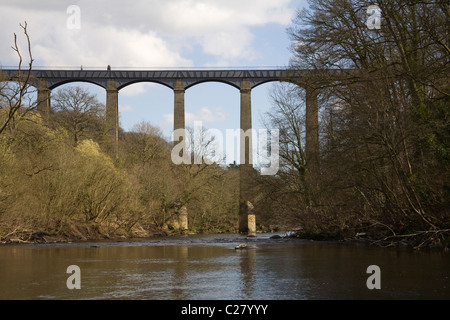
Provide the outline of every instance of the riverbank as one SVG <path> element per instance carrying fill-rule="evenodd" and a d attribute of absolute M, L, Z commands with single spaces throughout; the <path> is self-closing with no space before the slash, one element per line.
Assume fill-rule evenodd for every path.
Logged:
<path fill-rule="evenodd" d="M 127 230 L 120 228 L 113 228 L 97 223 L 88 223 L 76 222 L 65 226 L 64 228 L 48 230 L 42 229 L 35 230 L 18 227 L 9 232 L 2 232 L 5 234 L 0 234 L 0 244 L 17 244 L 60 243 L 108 240 L 115 241 L 120 241 L 141 238 L 155 238 L 170 237 L 189 234 L 194 235 L 222 234 L 227 233 L 238 234 L 237 228 L 229 227 L 216 227 L 208 229 L 200 228 L 194 228 L 191 230 L 182 231 L 174 229 L 162 228 L 155 226 L 148 226 L 144 227 L 138 224 Z M 274 238 L 297 239 L 312 241 L 353 242 L 358 242 L 381 247 L 410 247 L 415 249 L 426 248 L 441 248 L 448 252 L 450 246 L 450 229 L 433 231 L 420 231 L 408 234 L 388 235 L 365 233 L 367 232 L 358 232 L 354 234 L 329 234 L 325 233 L 313 234 L 301 230 L 285 231 L 277 229 L 263 228 L 259 228 L 258 234 L 264 233 L 266 234 L 273 233 Z M 6 229 L 0 228 L 1 231 Z"/>
<path fill-rule="evenodd" d="M 290 235 L 290 237 L 316 241 L 333 241 L 356 242 L 361 242 L 382 247 L 410 247 L 415 249 L 428 248 L 441 248 L 448 252 L 450 245 L 450 229 L 444 229 L 442 230 L 416 231 L 408 233 L 398 234 L 388 234 L 364 232 L 357 232 L 351 235 L 349 234 L 328 234 L 324 233 L 318 234 L 313 234 L 302 231 L 298 231 Z"/>
<path fill-rule="evenodd" d="M 67 225 L 59 229 L 38 229 L 34 230 L 30 228 L 17 227 L 8 232 L 2 232 L 5 234 L 0 234 L 0 243 L 6 244 L 9 243 L 59 243 L 81 241 L 110 240 L 116 240 L 143 237 L 158 237 L 170 235 L 170 231 L 155 227 L 149 227 L 145 228 L 139 225 L 134 226 L 128 230 L 121 228 L 112 228 L 96 223 L 82 223 L 78 222 Z"/>
<path fill-rule="evenodd" d="M 238 229 L 232 226 L 218 225 L 207 228 L 203 227 L 197 227 L 184 231 L 165 225 L 162 228 L 155 225 L 146 225 L 136 224 L 127 229 L 111 225 L 93 222 L 73 221 L 57 228 L 55 227 L 45 229 L 43 228 L 0 226 L 0 244 L 15 244 L 62 243 L 82 241 L 88 241 L 111 240 L 111 241 L 141 238 L 157 238 L 183 235 L 210 234 L 238 233 Z M 268 228 L 259 228 L 258 232 L 267 232 Z"/>

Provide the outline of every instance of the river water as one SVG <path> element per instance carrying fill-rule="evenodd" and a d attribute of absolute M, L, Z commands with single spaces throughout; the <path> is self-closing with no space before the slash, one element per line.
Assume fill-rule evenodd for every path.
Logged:
<path fill-rule="evenodd" d="M 69 243 L 64 244 L 0 245 L 0 299 L 157 299 L 161 300 L 222 299 L 230 300 L 253 299 L 289 300 L 312 299 L 450 299 L 450 253 L 442 250 L 424 250 L 416 251 L 409 248 L 383 248 L 354 243 L 316 242 L 294 239 L 270 239 L 271 234 L 261 234 L 251 239 L 235 234 L 225 235 L 214 235 L 128 241 L 112 241 Z M 80 289 L 68 289 L 67 279 L 78 274 L 66 273 L 69 265 L 78 265 Z M 367 279 L 376 276 L 371 282 L 379 281 L 381 289 L 368 289 Z M 372 265 L 379 266 L 379 272 L 368 273 L 367 268 Z M 234 250 L 239 243 L 247 243 L 247 249 Z"/>

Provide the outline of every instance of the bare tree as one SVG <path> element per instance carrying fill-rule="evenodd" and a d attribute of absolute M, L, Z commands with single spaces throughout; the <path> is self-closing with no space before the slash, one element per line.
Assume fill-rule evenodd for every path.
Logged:
<path fill-rule="evenodd" d="M 33 58 L 31 51 L 31 44 L 27 29 L 27 23 L 20 24 L 27 41 L 27 53 L 29 61 L 28 66 L 24 71 L 22 66 L 24 59 L 18 44 L 17 36 L 14 32 L 14 44 L 12 48 L 16 53 L 19 59 L 17 74 L 11 79 L 5 74 L 0 71 L 0 134 L 5 131 L 8 126 L 15 123 L 13 122 L 19 119 L 29 111 L 35 109 L 37 105 L 36 101 L 32 99 L 32 93 L 36 91 L 31 86 L 31 82 Z"/>
<path fill-rule="evenodd" d="M 102 123 L 102 119 L 104 115 L 105 107 L 102 103 L 100 103 L 95 95 L 90 93 L 87 89 L 79 87 L 70 87 L 68 88 L 60 89 L 53 98 L 54 104 L 54 109 L 57 113 L 55 115 L 56 120 L 59 124 L 64 126 L 69 132 L 73 140 L 74 145 L 77 145 L 81 139 L 94 136 L 98 136 L 104 134 Z"/>
<path fill-rule="evenodd" d="M 166 159 L 168 155 L 168 143 L 163 139 L 161 130 L 147 122 L 143 121 L 133 126 L 132 130 L 124 134 L 124 144 L 122 149 L 125 149 L 125 155 L 129 157 L 129 162 L 134 163 L 138 162 L 144 167 L 150 165 L 158 164 L 162 158 Z"/>
<path fill-rule="evenodd" d="M 413 235 L 426 233 L 433 234 L 426 240 L 442 238 L 445 230 L 449 230 L 448 191 L 450 139 L 448 131 L 448 109 L 450 89 L 448 79 L 450 68 L 449 39 L 448 35 L 450 16 L 449 5 L 443 1 L 424 2 L 378 1 L 381 12 L 381 25 L 379 30 L 370 30 L 366 24 L 368 18 L 366 1 L 346 0 L 315 0 L 310 2 L 310 10 L 300 12 L 290 32 L 294 43 L 292 69 L 311 69 L 316 75 L 315 84 L 330 97 L 327 117 L 322 120 L 321 171 L 319 185 L 322 192 L 315 194 L 314 202 L 322 207 L 331 207 L 327 221 L 331 222 L 340 220 L 333 212 L 339 212 L 348 219 L 338 229 L 348 230 L 369 225 L 387 230 L 390 237 L 396 237 L 407 230 Z M 276 115 L 275 120 L 289 119 L 281 114 Z M 296 140 L 295 131 L 288 134 L 292 140 Z"/>

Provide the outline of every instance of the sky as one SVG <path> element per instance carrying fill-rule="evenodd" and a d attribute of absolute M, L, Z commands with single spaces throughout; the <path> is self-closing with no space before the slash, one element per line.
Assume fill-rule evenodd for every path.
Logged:
<path fill-rule="evenodd" d="M 297 11 L 307 6 L 306 0 L 137 0 L 129 1 L 107 0 L 0 0 L 0 67 L 17 66 L 18 59 L 11 47 L 16 32 L 22 51 L 27 50 L 19 23 L 27 22 L 35 68 L 88 68 L 105 69 L 108 64 L 112 69 L 217 68 L 224 69 L 266 67 L 284 67 L 289 64 L 291 43 L 287 31 Z M 213 128 L 221 130 L 239 128 L 240 95 L 237 89 L 223 83 L 207 82 L 187 89 L 185 95 L 186 126 L 193 126 L 195 121 L 201 121 L 204 128 Z M 128 86 L 119 91 L 119 103 L 120 125 L 126 131 L 131 131 L 137 122 L 146 121 L 160 128 L 165 136 L 169 137 L 173 128 L 173 90 L 158 84 L 145 82 Z M 260 86 L 252 90 L 252 122 L 255 129 L 262 127 L 260 119 L 271 106 L 270 93 L 273 84 L 269 83 Z M 59 87 L 79 85 L 87 87 L 103 104 L 106 99 L 105 89 L 90 84 L 72 83 Z"/>

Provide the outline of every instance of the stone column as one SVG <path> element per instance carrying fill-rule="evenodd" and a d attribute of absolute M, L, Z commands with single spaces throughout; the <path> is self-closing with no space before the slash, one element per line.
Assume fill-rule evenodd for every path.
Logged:
<path fill-rule="evenodd" d="M 247 211 L 248 223 L 248 236 L 256 236 L 256 218 L 253 205 L 248 201 L 247 202 L 247 207 L 248 213 Z"/>
<path fill-rule="evenodd" d="M 239 231 L 241 233 L 245 233 L 256 228 L 253 210 L 248 210 L 253 207 L 249 201 L 250 199 L 252 183 L 251 184 L 252 169 L 252 140 L 251 131 L 247 131 L 252 129 L 251 104 L 251 88 L 249 79 L 243 79 L 241 83 L 241 96 L 240 100 L 241 104 L 240 123 L 241 130 L 240 137 L 240 164 L 239 168 L 240 172 L 239 183 L 240 181 Z"/>
<path fill-rule="evenodd" d="M 179 217 L 179 222 L 180 230 L 183 231 L 188 230 L 188 214 L 187 209 L 184 205 L 180 210 Z"/>
<path fill-rule="evenodd" d="M 242 130 L 240 140 L 241 145 L 240 147 L 241 153 L 240 157 L 241 161 L 240 160 L 241 165 L 244 164 L 252 165 L 252 138 L 249 134 L 247 139 L 244 133 L 247 131 L 252 129 L 251 100 L 251 90 L 250 83 L 249 79 L 243 79 L 241 84 L 240 95 L 240 126 Z M 241 152 L 244 151 L 244 154 Z"/>
<path fill-rule="evenodd" d="M 183 79 L 179 78 L 175 79 L 174 86 L 174 131 L 178 129 L 185 129 L 185 90 L 184 86 Z M 183 206 L 179 215 L 180 229 L 183 230 L 188 230 L 188 216 L 186 207 Z M 172 141 L 176 144 L 182 141 L 182 146 L 186 146 L 185 145 L 186 140 L 184 132 L 183 133 L 178 141 Z M 183 147 L 181 152 L 187 150 Z M 181 157 L 185 155 L 180 154 Z"/>
<path fill-rule="evenodd" d="M 44 119 L 44 120 L 48 120 L 50 112 L 50 95 L 51 91 L 47 86 L 47 80 L 44 78 L 39 78 L 38 80 L 38 84 L 37 105 L 37 109 L 41 114 Z"/>
<path fill-rule="evenodd" d="M 186 138 L 184 130 L 185 128 L 185 98 L 184 100 L 185 91 L 183 81 L 183 79 L 179 78 L 175 79 L 174 86 L 173 91 L 174 89 L 174 132 L 177 130 L 181 130 L 181 132 L 177 132 L 176 137 L 174 134 L 173 141 L 174 145 L 181 148 L 178 150 L 181 150 L 179 154 L 180 158 L 187 159 L 183 157 L 188 157 L 188 155 L 184 154 L 186 147 Z"/>
<path fill-rule="evenodd" d="M 185 127 L 185 98 L 184 100 L 185 91 L 183 83 L 183 79 L 175 79 L 174 89 L 174 130 L 179 129 L 184 129 Z"/>
<path fill-rule="evenodd" d="M 314 178 L 318 173 L 320 168 L 319 163 L 319 132 L 318 109 L 318 104 L 317 97 L 318 93 L 317 89 L 310 87 L 306 87 L 306 138 L 305 153 L 307 166 L 311 176 Z"/>
<path fill-rule="evenodd" d="M 107 94 L 106 101 L 106 120 L 108 133 L 112 139 L 114 154 L 117 159 L 118 157 L 118 141 L 119 123 L 118 100 L 118 91 L 116 87 L 116 83 L 115 79 L 107 79 L 107 86 L 106 90 Z"/>

